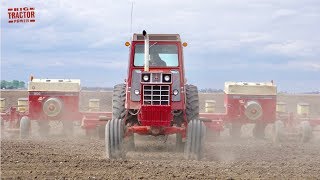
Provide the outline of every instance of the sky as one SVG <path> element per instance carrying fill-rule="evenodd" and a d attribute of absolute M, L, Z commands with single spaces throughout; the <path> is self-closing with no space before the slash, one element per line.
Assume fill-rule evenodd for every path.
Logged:
<path fill-rule="evenodd" d="M 82 86 L 103 86 L 110 87 L 123 82 L 127 75 L 128 55 L 128 48 L 123 44 L 131 39 L 133 33 L 141 33 L 143 29 L 150 33 L 178 33 L 188 45 L 184 50 L 185 69 L 188 83 L 197 85 L 200 89 L 205 88 L 223 89 L 225 81 L 236 81 L 261 82 L 274 80 L 278 87 L 278 91 L 301 92 L 320 91 L 320 0 L 312 0 L 201 0 L 197 1 L 187 0 L 133 0 L 38 0 L 3 0 L 1 4 L 1 80 L 19 80 L 28 81 L 31 74 L 38 78 L 66 78 L 81 79 Z M 35 23 L 8 24 L 8 8 L 15 7 L 35 7 Z M 133 6 L 132 27 L 130 19 L 132 2 Z"/>

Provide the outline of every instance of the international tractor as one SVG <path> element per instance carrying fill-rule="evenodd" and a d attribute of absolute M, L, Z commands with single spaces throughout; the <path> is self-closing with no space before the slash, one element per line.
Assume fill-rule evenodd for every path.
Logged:
<path fill-rule="evenodd" d="M 160 136 L 176 134 L 176 145 L 178 150 L 184 150 L 186 159 L 201 159 L 203 152 L 203 148 L 205 130 L 205 126 L 199 119 L 199 104 L 198 91 L 196 86 L 186 84 L 184 66 L 183 47 L 187 47 L 187 43 L 182 43 L 178 34 L 149 34 L 145 31 L 141 34 L 134 34 L 131 43 L 126 41 L 126 46 L 130 47 L 127 79 L 124 83 L 114 86 L 112 105 L 112 120 L 108 121 L 105 127 L 105 136 L 106 158 L 123 158 L 130 147 L 134 147 L 134 134 L 145 135 Z"/>

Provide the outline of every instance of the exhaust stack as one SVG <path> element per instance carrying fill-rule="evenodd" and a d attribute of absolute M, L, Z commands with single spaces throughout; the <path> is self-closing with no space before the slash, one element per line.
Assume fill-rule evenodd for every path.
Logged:
<path fill-rule="evenodd" d="M 149 62 L 150 58 L 149 49 L 149 37 L 146 31 L 144 30 L 143 29 L 144 42 L 145 40 L 144 49 L 144 53 L 145 51 L 144 58 L 144 71 L 149 71 Z"/>

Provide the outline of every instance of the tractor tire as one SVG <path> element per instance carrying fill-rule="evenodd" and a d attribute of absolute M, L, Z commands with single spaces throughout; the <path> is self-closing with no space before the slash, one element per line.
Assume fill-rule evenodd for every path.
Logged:
<path fill-rule="evenodd" d="M 178 133 L 176 135 L 176 151 L 179 152 L 183 152 L 184 150 L 185 144 L 186 143 L 182 141 L 182 134 Z"/>
<path fill-rule="evenodd" d="M 253 137 L 255 137 L 257 139 L 264 139 L 265 137 L 265 132 L 266 124 L 261 122 L 257 122 L 254 127 L 252 131 Z"/>
<path fill-rule="evenodd" d="M 187 134 L 187 141 L 185 145 L 184 155 L 186 159 L 193 160 L 199 160 L 202 158 L 203 154 L 204 141 L 205 141 L 206 128 L 204 124 L 199 120 L 192 120 L 188 123 Z"/>
<path fill-rule="evenodd" d="M 25 139 L 29 137 L 30 135 L 30 129 L 31 123 L 28 117 L 27 116 L 23 116 L 20 121 L 20 137 L 21 139 Z"/>
<path fill-rule="evenodd" d="M 105 138 L 106 158 L 109 159 L 113 159 L 124 158 L 125 156 L 125 154 L 123 146 L 124 127 L 123 122 L 121 119 L 113 119 L 109 121 L 108 121 L 105 127 Z"/>
<path fill-rule="evenodd" d="M 301 124 L 301 142 L 304 143 L 308 142 L 311 139 L 312 135 L 312 128 L 309 121 L 302 121 Z"/>
<path fill-rule="evenodd" d="M 38 131 L 40 136 L 43 137 L 47 137 L 49 133 L 50 130 L 49 121 L 45 121 L 41 120 L 43 121 L 38 121 L 39 131 Z"/>
<path fill-rule="evenodd" d="M 284 130 L 285 126 L 283 122 L 284 121 L 278 120 L 276 120 L 273 127 L 273 142 L 275 143 L 279 143 L 283 141 L 284 139 Z"/>
<path fill-rule="evenodd" d="M 99 139 L 103 140 L 105 137 L 105 126 L 101 125 L 97 127 L 98 137 Z"/>
<path fill-rule="evenodd" d="M 242 124 L 238 122 L 233 122 L 235 123 L 232 123 L 230 128 L 229 130 L 230 136 L 234 139 L 238 139 L 240 138 L 242 133 L 241 130 Z"/>
<path fill-rule="evenodd" d="M 112 101 L 112 118 L 115 119 L 124 119 L 125 115 L 126 115 L 125 104 L 126 93 L 125 91 L 126 85 L 124 84 L 119 84 L 114 86 Z"/>
<path fill-rule="evenodd" d="M 198 90 L 196 86 L 192 85 L 185 85 L 186 99 L 186 110 L 187 122 L 190 122 L 191 120 L 198 119 L 199 117 L 199 101 Z"/>

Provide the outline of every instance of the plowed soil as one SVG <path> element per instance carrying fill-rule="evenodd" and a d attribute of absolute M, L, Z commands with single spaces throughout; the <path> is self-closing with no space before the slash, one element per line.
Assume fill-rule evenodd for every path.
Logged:
<path fill-rule="evenodd" d="M 175 136 L 169 136 L 168 138 L 136 137 L 136 146 L 135 151 L 127 152 L 127 159 L 107 160 L 104 156 L 104 142 L 95 137 L 87 138 L 78 126 L 73 136 L 64 137 L 60 135 L 61 125 L 52 123 L 51 137 L 41 139 L 37 134 L 37 126 L 33 125 L 33 134 L 30 139 L 24 140 L 4 133 L 1 139 L 1 179 L 8 179 L 320 179 L 320 134 L 316 134 L 312 141 L 304 144 L 300 143 L 294 138 L 280 144 L 273 144 L 269 130 L 266 139 L 262 140 L 253 139 L 251 134 L 252 126 L 246 126 L 242 128 L 243 134 L 241 138 L 236 140 L 229 138 L 227 129 L 222 135 L 220 139 L 208 139 L 205 148 L 204 158 L 200 161 L 189 161 L 184 159 L 183 154 L 175 151 Z M 311 106 L 311 112 L 320 115 L 319 100 L 320 96 L 304 96 L 284 95 L 279 97 L 279 101 L 288 102 L 288 111 L 294 111 L 298 102 L 308 102 Z M 89 98 L 96 98 L 101 99 L 101 110 L 110 111 L 111 100 L 110 92 L 82 92 L 80 110 L 86 110 Z M 213 99 L 217 101 L 216 111 L 223 112 L 223 94 L 200 94 L 200 109 L 204 112 L 204 100 Z M 3 91 L 0 96 L 7 98 L 7 106 L 16 104 L 17 98 L 27 96 L 26 92 L 15 92 Z"/>
<path fill-rule="evenodd" d="M 183 154 L 175 151 L 174 135 L 168 138 L 136 137 L 136 146 L 135 151 L 127 152 L 127 159 L 113 160 L 107 160 L 104 156 L 104 142 L 95 138 L 90 138 L 78 134 L 76 138 L 70 137 L 61 137 L 57 135 L 49 138 L 45 138 L 33 137 L 32 139 L 26 140 L 3 138 L 1 142 L 1 177 L 4 179 L 62 179 L 66 178 L 71 179 L 186 179 L 303 179 L 318 179 L 320 176 L 320 146 L 319 139 L 314 139 L 305 145 L 293 140 L 280 144 L 273 144 L 271 139 L 259 140 L 249 137 L 243 137 L 237 140 L 233 140 L 228 136 L 223 136 L 219 139 L 215 140 L 209 140 L 206 145 L 204 158 L 200 161 L 189 161 L 184 159 Z"/>

